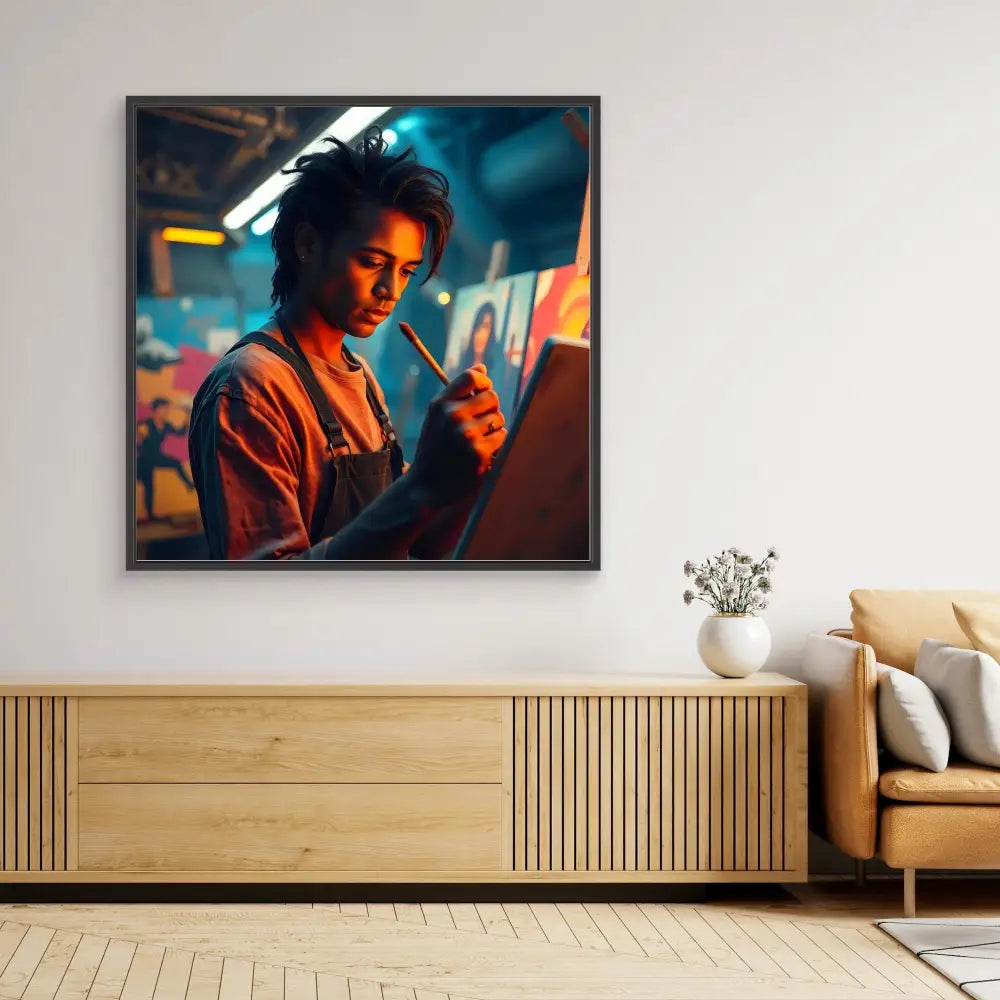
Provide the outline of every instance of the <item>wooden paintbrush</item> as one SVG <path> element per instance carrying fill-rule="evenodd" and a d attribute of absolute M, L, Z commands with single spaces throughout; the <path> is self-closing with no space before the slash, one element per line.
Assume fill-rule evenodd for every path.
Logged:
<path fill-rule="evenodd" d="M 444 385 L 450 384 L 450 379 L 416 334 L 410 325 L 404 322 L 398 322 L 399 327 L 404 336 L 408 339 L 434 372 Z"/>

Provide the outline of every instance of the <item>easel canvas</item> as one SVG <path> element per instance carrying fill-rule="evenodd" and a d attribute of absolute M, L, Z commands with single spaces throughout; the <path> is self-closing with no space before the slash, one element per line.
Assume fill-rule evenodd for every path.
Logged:
<path fill-rule="evenodd" d="M 522 390 L 526 387 L 544 342 L 549 336 L 589 339 L 591 314 L 590 275 L 579 275 L 575 263 L 538 272 L 529 331 L 525 340 L 520 378 Z"/>
<path fill-rule="evenodd" d="M 501 409 L 509 421 L 515 409 L 525 345 L 532 314 L 537 272 L 526 272 L 464 287 L 457 291 L 452 311 L 443 367 L 449 376 L 455 376 L 476 361 L 470 342 L 475 333 L 476 319 L 485 307 L 492 315 L 493 329 L 481 359 L 487 366 L 489 375 L 500 398 Z"/>
<path fill-rule="evenodd" d="M 509 437 L 471 515 L 453 558 L 464 560 L 587 561 L 591 555 L 590 482 L 590 342 L 552 336 L 546 340 L 511 427 Z"/>

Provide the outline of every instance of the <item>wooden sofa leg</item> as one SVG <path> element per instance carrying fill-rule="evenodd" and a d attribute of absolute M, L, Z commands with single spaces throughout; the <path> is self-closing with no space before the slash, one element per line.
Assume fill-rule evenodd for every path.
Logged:
<path fill-rule="evenodd" d="M 916 879 L 916 869 L 912 868 L 904 868 L 904 917 L 909 918 L 915 917 L 916 910 L 915 901 Z"/>
<path fill-rule="evenodd" d="M 866 883 L 867 868 L 865 859 L 855 859 L 855 879 L 857 887 L 864 887 Z"/>

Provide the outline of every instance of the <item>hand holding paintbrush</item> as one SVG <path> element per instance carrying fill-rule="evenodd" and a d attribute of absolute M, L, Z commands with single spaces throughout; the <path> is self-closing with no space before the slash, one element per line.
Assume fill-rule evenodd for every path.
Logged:
<path fill-rule="evenodd" d="M 399 321 L 401 331 L 444 385 L 445 389 L 432 402 L 420 436 L 414 465 L 436 468 L 444 453 L 437 454 L 440 445 L 457 458 L 458 451 L 467 453 L 458 462 L 473 461 L 476 475 L 480 475 L 489 470 L 494 456 L 506 438 L 505 419 L 499 408 L 499 399 L 483 365 L 477 365 L 450 379 L 408 324 Z M 450 468 L 454 458 L 446 463 Z"/>

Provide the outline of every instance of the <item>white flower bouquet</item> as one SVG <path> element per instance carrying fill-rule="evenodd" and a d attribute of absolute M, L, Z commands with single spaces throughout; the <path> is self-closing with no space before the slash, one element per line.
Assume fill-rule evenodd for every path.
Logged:
<path fill-rule="evenodd" d="M 754 614 L 768 607 L 767 595 L 772 592 L 771 575 L 779 558 L 778 552 L 770 547 L 761 562 L 756 562 L 740 549 L 730 548 L 715 556 L 710 556 L 702 565 L 687 561 L 684 565 L 684 576 L 692 577 L 696 591 L 686 590 L 683 595 L 684 603 L 690 606 L 696 599 L 709 604 L 717 614 Z"/>

